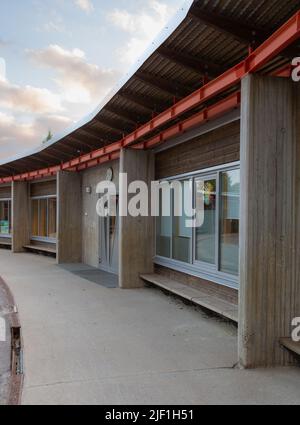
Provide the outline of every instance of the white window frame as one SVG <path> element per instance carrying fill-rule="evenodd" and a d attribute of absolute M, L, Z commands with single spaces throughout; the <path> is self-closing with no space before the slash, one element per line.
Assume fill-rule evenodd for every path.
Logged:
<path fill-rule="evenodd" d="M 186 180 L 190 179 L 192 181 L 193 189 L 192 197 L 193 207 L 195 207 L 195 185 L 196 181 L 202 178 L 216 178 L 217 182 L 216 188 L 217 192 L 216 207 L 216 261 L 214 265 L 209 264 L 195 259 L 195 236 L 196 230 L 194 227 L 192 236 L 191 247 L 192 245 L 190 263 L 187 263 L 172 259 L 172 243 L 173 233 L 171 239 L 171 258 L 168 258 L 157 255 L 154 258 L 154 263 L 177 271 L 217 283 L 221 285 L 230 287 L 235 289 L 239 289 L 239 276 L 229 274 L 221 271 L 220 268 L 220 220 L 221 204 L 220 195 L 221 173 L 233 170 L 240 169 L 240 161 L 231 163 L 205 169 L 190 173 L 187 173 L 162 179 L 162 181 Z M 155 235 L 157 235 L 157 220 L 155 220 Z M 171 216 L 171 228 L 173 232 L 173 221 Z M 157 252 L 156 241 L 156 236 L 155 239 L 155 253 Z"/>
<path fill-rule="evenodd" d="M 49 199 L 56 199 L 57 201 L 57 195 L 47 195 L 43 196 L 34 196 L 30 198 L 30 232 L 32 232 L 32 201 L 37 200 L 41 200 L 46 199 L 47 201 L 47 233 L 49 233 Z M 30 240 L 40 242 L 44 242 L 54 244 L 56 244 L 57 240 L 57 238 L 44 237 L 38 236 L 33 236 L 31 233 L 30 238 Z M 39 228 L 40 206 L 40 202 L 38 205 L 38 230 Z M 56 214 L 57 216 L 57 212 L 56 210 Z M 57 223 L 56 226 L 57 227 Z M 56 229 L 57 232 L 57 228 Z"/>

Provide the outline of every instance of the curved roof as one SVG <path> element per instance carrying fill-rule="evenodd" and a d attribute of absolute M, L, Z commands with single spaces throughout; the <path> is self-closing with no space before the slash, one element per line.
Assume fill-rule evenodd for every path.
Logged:
<path fill-rule="evenodd" d="M 208 80 L 215 78 L 247 57 L 251 44 L 256 47 L 285 22 L 299 9 L 300 3 L 294 0 L 229 0 L 225 2 L 221 0 L 188 0 L 136 64 L 114 88 L 94 112 L 75 125 L 34 150 L 0 162 L 0 178 L 57 165 L 117 141 L 151 119 L 155 115 L 163 111 L 174 103 L 198 89 Z M 299 56 L 293 45 L 261 71 L 269 72 L 289 62 L 292 57 Z M 234 86 L 231 91 L 237 90 Z M 206 104 L 200 107 L 210 106 Z"/>

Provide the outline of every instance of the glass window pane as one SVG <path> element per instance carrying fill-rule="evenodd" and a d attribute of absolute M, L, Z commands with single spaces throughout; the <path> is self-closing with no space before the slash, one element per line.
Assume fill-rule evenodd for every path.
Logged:
<path fill-rule="evenodd" d="M 39 202 L 39 232 L 38 236 L 42 237 L 46 237 L 48 236 L 47 227 L 47 199 L 40 199 Z"/>
<path fill-rule="evenodd" d="M 48 218 L 49 224 L 48 222 L 49 230 L 49 237 L 52 238 L 56 238 L 56 228 L 57 206 L 57 202 L 56 198 L 49 198 L 48 203 L 48 212 L 49 220 Z"/>
<path fill-rule="evenodd" d="M 221 173 L 221 217 L 220 240 L 220 270 L 227 273 L 238 275 L 239 273 L 239 230 L 240 208 L 240 173 L 239 169 Z"/>
<path fill-rule="evenodd" d="M 159 216 L 156 221 L 156 254 L 163 257 L 171 258 L 171 238 L 172 234 L 171 223 L 171 205 L 170 196 L 166 195 L 163 195 L 164 191 L 160 189 L 159 202 Z"/>
<path fill-rule="evenodd" d="M 39 235 L 38 226 L 38 213 L 39 201 L 37 200 L 32 200 L 31 203 L 31 235 L 33 236 L 37 236 Z"/>
<path fill-rule="evenodd" d="M 191 263 L 191 251 L 192 229 L 193 228 L 188 226 L 188 222 L 192 219 L 191 215 L 192 205 L 192 189 L 190 180 L 180 182 L 176 182 L 176 187 L 172 190 L 173 198 L 172 196 L 173 212 L 173 227 L 172 232 L 173 236 L 172 243 L 172 256 L 174 260 Z"/>
<path fill-rule="evenodd" d="M 12 206 L 11 201 L 8 201 L 9 213 L 9 232 L 10 236 L 12 232 L 12 208 L 11 208 Z"/>
<path fill-rule="evenodd" d="M 217 182 L 216 178 L 203 178 L 196 181 L 196 208 L 197 214 L 200 218 L 198 225 L 195 232 L 196 237 L 195 246 L 195 260 L 211 264 L 216 264 L 216 204 L 217 196 L 216 192 L 217 188 Z"/>
<path fill-rule="evenodd" d="M 10 201 L 0 201 L 0 234 L 5 235 L 9 235 L 10 233 Z"/>

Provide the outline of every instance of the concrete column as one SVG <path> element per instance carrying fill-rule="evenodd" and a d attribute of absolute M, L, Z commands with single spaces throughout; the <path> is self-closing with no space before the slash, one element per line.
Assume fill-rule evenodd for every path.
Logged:
<path fill-rule="evenodd" d="M 153 264 L 154 246 L 154 220 L 151 216 L 145 217 L 133 217 L 128 215 L 127 217 L 120 217 L 120 224 L 119 228 L 120 234 L 119 238 L 120 242 L 119 247 L 119 284 L 121 288 L 127 289 L 144 287 L 144 284 L 140 278 L 140 274 L 145 273 L 153 273 L 154 268 Z M 149 207 L 150 205 L 150 193 L 151 183 L 154 179 L 154 156 L 152 152 L 133 149 L 123 149 L 121 153 L 120 164 L 120 173 L 127 173 L 128 185 L 132 182 L 137 180 L 145 182 L 148 186 L 149 190 Z M 120 205 L 123 201 L 123 197 L 127 195 L 120 185 Z M 129 202 L 134 195 L 132 195 L 127 197 Z"/>
<path fill-rule="evenodd" d="M 17 253 L 26 251 L 24 249 L 24 245 L 29 245 L 30 239 L 30 221 L 29 186 L 28 182 L 13 182 L 12 185 L 12 252 Z"/>
<path fill-rule="evenodd" d="M 57 232 L 58 236 L 57 243 L 57 260 L 58 264 L 67 263 L 78 263 L 82 261 L 82 202 L 81 179 L 80 173 L 60 171 L 57 176 L 57 193 L 58 205 Z"/>
<path fill-rule="evenodd" d="M 292 361 L 290 354 L 279 345 L 280 337 L 291 337 L 292 319 L 300 316 L 300 169 L 300 86 L 288 79 L 264 77 L 252 75 L 245 78 L 242 83 L 241 150 L 241 223 L 240 242 L 241 246 L 240 271 L 241 275 L 239 325 L 239 359 L 241 365 L 248 368 L 269 366 L 284 365 Z"/>

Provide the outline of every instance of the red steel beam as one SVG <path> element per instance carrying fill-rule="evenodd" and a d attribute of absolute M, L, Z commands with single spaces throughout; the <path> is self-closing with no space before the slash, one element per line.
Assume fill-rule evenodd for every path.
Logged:
<path fill-rule="evenodd" d="M 173 126 L 162 132 L 150 139 L 144 142 L 141 142 L 133 146 L 134 148 L 141 149 L 148 149 L 163 143 L 167 141 L 173 137 L 186 132 L 196 126 L 200 125 L 217 118 L 232 110 L 236 109 L 240 106 L 241 100 L 241 93 L 238 91 L 219 102 L 207 108 L 183 121 Z"/>
<path fill-rule="evenodd" d="M 187 131 L 194 127 L 205 123 L 237 108 L 240 106 L 241 98 L 240 92 L 238 91 L 221 101 L 197 113 L 191 117 L 165 130 L 151 139 L 134 145 L 131 147 L 138 149 L 150 149 L 159 144 L 165 143 L 171 138 Z M 119 158 L 121 147 L 116 142 L 113 147 L 114 151 L 109 155 L 105 154 L 98 158 L 91 159 L 87 162 L 81 164 L 76 167 L 77 171 L 83 170 L 111 160 Z"/>
<path fill-rule="evenodd" d="M 277 77 L 281 77 L 290 78 L 292 74 L 292 72 L 294 68 L 291 64 L 288 64 L 281 68 L 276 70 L 269 74 L 271 76 Z"/>
<path fill-rule="evenodd" d="M 122 148 L 135 144 L 142 137 L 144 137 L 154 130 L 194 108 L 198 106 L 229 88 L 239 83 L 247 75 L 256 71 L 267 63 L 300 37 L 300 10 L 297 13 L 255 50 L 243 61 L 183 99 L 178 102 L 170 108 L 155 117 L 132 133 L 121 140 L 70 161 L 61 165 L 16 176 L 1 178 L 0 183 L 5 183 L 19 179 L 23 180 L 41 177 L 50 174 L 55 173 L 59 170 L 78 169 L 83 169 L 89 166 L 84 163 L 91 164 L 103 157 L 110 161 L 111 154 L 116 154 Z"/>
<path fill-rule="evenodd" d="M 257 71 L 261 67 L 265 65 L 269 60 L 275 57 L 282 51 L 300 37 L 300 10 L 261 45 L 255 50 L 243 61 L 183 99 L 167 110 L 163 112 L 141 127 L 134 132 L 123 139 L 124 147 L 128 146 L 134 143 L 140 138 L 145 136 L 155 129 L 195 107 L 208 100 L 225 90 L 239 83 L 243 77 L 250 73 Z"/>

